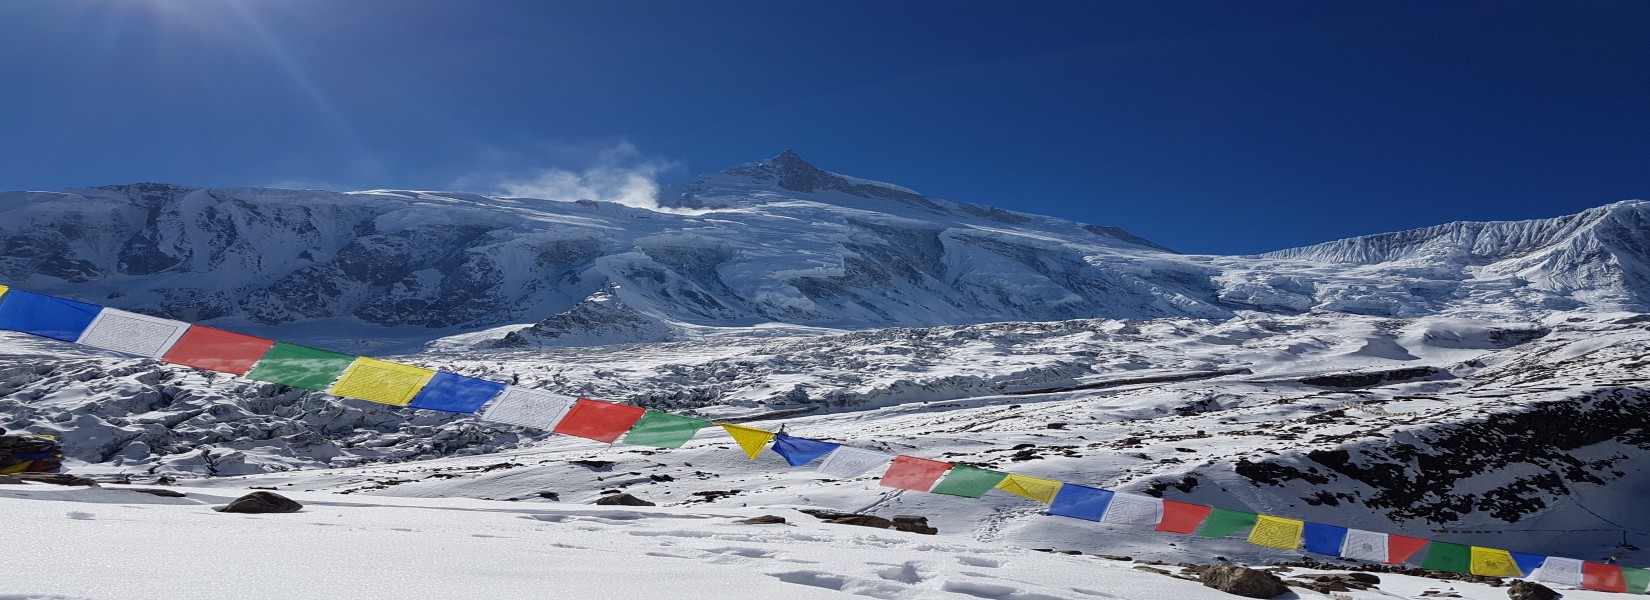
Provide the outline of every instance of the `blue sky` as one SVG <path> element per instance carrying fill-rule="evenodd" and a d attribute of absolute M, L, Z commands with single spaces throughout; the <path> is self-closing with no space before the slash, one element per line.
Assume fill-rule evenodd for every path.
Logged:
<path fill-rule="evenodd" d="M 545 0 L 8 0 L 0 3 L 0 190 L 55 189 L 151 180 L 197 186 L 285 185 L 334 189 L 413 188 L 497 192 L 550 173 L 594 178 L 624 172 L 669 182 L 794 150 L 823 169 L 908 186 L 933 196 L 1117 226 L 1187 253 L 1247 253 L 1453 221 L 1547 218 L 1650 193 L 1650 2 L 1039 2 L 741 1 L 553 2 Z"/>

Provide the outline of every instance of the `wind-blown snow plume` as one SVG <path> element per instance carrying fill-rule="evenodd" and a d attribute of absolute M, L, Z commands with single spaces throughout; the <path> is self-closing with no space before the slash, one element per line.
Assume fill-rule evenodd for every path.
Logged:
<path fill-rule="evenodd" d="M 541 168 L 526 174 L 507 178 L 493 186 L 506 195 L 556 200 L 592 200 L 613 202 L 637 208 L 657 209 L 660 186 L 657 179 L 660 174 L 676 167 L 675 162 L 646 156 L 629 142 L 619 142 L 595 151 L 589 165 L 578 170 L 555 167 Z"/>

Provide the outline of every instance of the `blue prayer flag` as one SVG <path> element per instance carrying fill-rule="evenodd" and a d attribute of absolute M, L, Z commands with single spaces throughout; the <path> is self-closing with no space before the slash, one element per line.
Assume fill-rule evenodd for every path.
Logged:
<path fill-rule="evenodd" d="M 11 289 L 0 301 L 0 329 L 12 330 L 74 343 L 101 311 L 102 307 L 92 304 Z"/>
<path fill-rule="evenodd" d="M 1060 489 L 1048 510 L 1049 514 L 1095 521 L 1101 520 L 1114 494 L 1113 491 L 1066 483 Z"/>
<path fill-rule="evenodd" d="M 438 371 L 407 405 L 409 407 L 463 413 L 473 413 L 505 388 L 504 384 L 454 374 L 442 371 Z"/>
<path fill-rule="evenodd" d="M 1301 544 L 1305 550 L 1310 552 L 1339 557 L 1341 553 L 1342 544 L 1348 533 L 1348 528 L 1311 522 L 1305 522 Z"/>
<path fill-rule="evenodd" d="M 1543 565 L 1548 556 L 1536 555 L 1508 551 L 1525 578 L 1533 575 L 1534 571 Z"/>
<path fill-rule="evenodd" d="M 802 466 L 835 450 L 840 445 L 827 442 L 789 436 L 782 434 L 776 434 L 770 449 L 784 457 L 789 466 Z"/>

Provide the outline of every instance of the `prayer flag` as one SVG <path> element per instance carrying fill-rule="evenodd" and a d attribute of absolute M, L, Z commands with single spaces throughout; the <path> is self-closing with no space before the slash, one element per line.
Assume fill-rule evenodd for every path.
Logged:
<path fill-rule="evenodd" d="M 1192 534 L 1210 513 L 1213 507 L 1171 500 L 1164 500 L 1164 515 L 1156 530 L 1181 534 Z"/>
<path fill-rule="evenodd" d="M 1253 544 L 1269 547 L 1288 550 L 1296 550 L 1299 546 L 1304 528 L 1304 521 L 1288 519 L 1264 515 L 1259 515 L 1256 523 L 1247 540 Z"/>
<path fill-rule="evenodd" d="M 316 391 L 325 391 L 356 360 L 355 356 L 277 341 L 246 376 L 251 379 Z"/>
<path fill-rule="evenodd" d="M 1625 593 L 1627 589 L 1622 570 L 1617 565 L 1591 562 L 1583 562 L 1583 589 L 1621 593 Z"/>
<path fill-rule="evenodd" d="M 1647 587 L 1650 587 L 1650 570 L 1634 567 L 1620 567 L 1624 579 L 1626 592 L 1634 594 L 1647 594 Z"/>
<path fill-rule="evenodd" d="M 505 388 L 505 384 L 464 376 L 442 371 L 438 371 L 406 406 L 413 408 L 461 413 L 474 413 Z"/>
<path fill-rule="evenodd" d="M 882 477 L 880 484 L 885 487 L 889 487 L 926 492 L 930 490 L 941 476 L 952 467 L 952 463 L 938 461 L 903 455 L 893 458 L 892 464 Z"/>
<path fill-rule="evenodd" d="M 580 398 L 562 420 L 554 427 L 553 432 L 610 443 L 615 441 L 641 419 L 647 410 L 639 407 Z"/>
<path fill-rule="evenodd" d="M 1510 552 L 1511 556 L 1524 577 L 1533 577 L 1538 570 L 1543 564 L 1547 556 L 1527 554 L 1516 552 Z"/>
<path fill-rule="evenodd" d="M 1471 551 L 1469 546 L 1457 544 L 1434 541 L 1429 545 L 1427 553 L 1421 565 L 1423 569 L 1442 571 L 1464 574 L 1470 574 L 1471 560 Z"/>
<path fill-rule="evenodd" d="M 861 476 L 872 470 L 887 464 L 896 457 L 892 454 L 846 446 L 841 446 L 826 456 L 817 469 L 820 474 L 837 479 L 848 479 Z"/>
<path fill-rule="evenodd" d="M 161 358 L 190 326 L 186 323 L 105 307 L 93 320 L 82 334 L 76 339 L 77 343 L 94 347 L 152 358 Z"/>
<path fill-rule="evenodd" d="M 481 417 L 486 420 L 535 428 L 548 431 L 552 430 L 565 418 L 575 402 L 575 398 L 545 391 L 514 386 L 507 386 L 491 403 Z"/>
<path fill-rule="evenodd" d="M 1377 562 L 1389 562 L 1388 534 L 1355 529 L 1348 529 L 1345 539 L 1340 549 L 1340 557 L 1350 559 Z"/>
<path fill-rule="evenodd" d="M 332 386 L 328 392 L 334 395 L 360 399 L 395 406 L 406 406 L 435 374 L 433 370 L 360 356 Z"/>
<path fill-rule="evenodd" d="M 1114 495 L 1113 491 L 1067 483 L 1061 487 L 1049 509 L 1049 514 L 1095 521 L 1101 521 Z"/>
<path fill-rule="evenodd" d="M 1216 538 L 1225 537 L 1251 527 L 1257 523 L 1258 514 L 1216 508 L 1212 508 L 1202 527 L 1197 534 L 1201 538 Z"/>
<path fill-rule="evenodd" d="M 784 458 L 790 466 L 802 466 L 816 459 L 829 454 L 840 446 L 836 444 L 803 438 L 794 437 L 782 434 L 776 434 L 774 442 L 770 449 Z"/>
<path fill-rule="evenodd" d="M 685 417 L 658 411 L 648 410 L 625 436 L 623 442 L 627 444 L 651 446 L 665 448 L 679 448 L 694 437 L 698 431 L 711 424 L 707 420 Z"/>
<path fill-rule="evenodd" d="M 997 484 L 997 488 L 1029 499 L 1044 504 L 1051 504 L 1062 484 L 1058 481 L 1015 474 L 1010 474 Z"/>
<path fill-rule="evenodd" d="M 965 465 L 956 465 L 946 472 L 944 477 L 931 491 L 932 493 L 974 498 L 979 498 L 1007 478 L 1007 473 L 977 468 Z"/>
<path fill-rule="evenodd" d="M 18 290 L 9 290 L 0 300 L 0 329 L 13 330 L 67 342 L 75 342 L 91 323 L 103 308 L 97 305 Z"/>
<path fill-rule="evenodd" d="M 1470 574 L 1475 575 L 1497 577 L 1521 577 L 1525 574 L 1520 570 L 1510 553 L 1504 550 L 1472 546 L 1470 550 Z"/>
<path fill-rule="evenodd" d="M 0 299 L 3 299 L 4 295 L 9 289 L 9 287 L 4 285 L 0 285 Z"/>
<path fill-rule="evenodd" d="M 1344 527 L 1334 526 L 1311 522 L 1307 522 L 1304 527 L 1302 538 L 1304 549 L 1309 552 L 1333 556 L 1340 556 L 1342 547 L 1349 530 Z"/>
<path fill-rule="evenodd" d="M 1576 559 L 1557 557 L 1548 557 L 1542 564 L 1535 578 L 1540 581 L 1565 585 L 1580 588 L 1583 583 L 1583 561 Z"/>
<path fill-rule="evenodd" d="M 718 423 L 737 443 L 750 459 L 754 460 L 776 433 L 752 427 L 728 423 Z"/>
<path fill-rule="evenodd" d="M 161 358 L 165 361 L 186 366 L 244 376 L 276 343 L 271 340 L 198 325 L 189 327 L 182 336 Z"/>
<path fill-rule="evenodd" d="M 1388 535 L 1388 553 L 1387 564 L 1400 564 L 1408 560 L 1428 544 L 1428 540 L 1399 535 Z"/>
<path fill-rule="evenodd" d="M 1140 494 L 1125 492 L 1115 492 L 1100 521 L 1115 524 L 1156 526 L 1163 518 L 1163 504 L 1161 499 Z"/>

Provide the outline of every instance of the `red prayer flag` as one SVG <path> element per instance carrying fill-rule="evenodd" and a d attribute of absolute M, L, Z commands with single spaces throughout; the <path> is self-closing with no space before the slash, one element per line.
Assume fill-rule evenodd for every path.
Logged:
<path fill-rule="evenodd" d="M 612 443 L 634 426 L 646 412 L 644 408 L 601 401 L 580 398 L 561 421 L 553 428 L 554 433 L 570 435 L 599 441 Z"/>
<path fill-rule="evenodd" d="M 161 359 L 171 363 L 243 376 L 274 346 L 276 341 L 193 324 Z"/>
<path fill-rule="evenodd" d="M 1164 499 L 1163 504 L 1163 514 L 1162 519 L 1156 527 L 1156 531 L 1170 532 L 1182 534 L 1192 534 L 1210 513 L 1213 507 Z"/>
<path fill-rule="evenodd" d="M 892 460 L 892 464 L 882 477 L 880 484 L 884 486 L 926 492 L 930 490 L 944 473 L 954 467 L 952 463 L 901 455 Z"/>
<path fill-rule="evenodd" d="M 1623 593 L 1627 591 L 1625 579 L 1620 568 L 1615 565 L 1591 562 L 1583 562 L 1583 589 L 1611 592 Z"/>
<path fill-rule="evenodd" d="M 1404 562 L 1430 543 L 1429 540 L 1392 534 L 1388 538 L 1388 555 L 1387 564 L 1399 564 Z"/>

